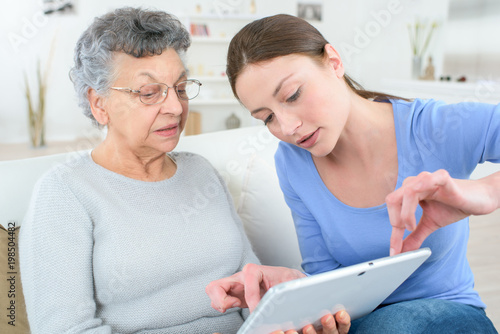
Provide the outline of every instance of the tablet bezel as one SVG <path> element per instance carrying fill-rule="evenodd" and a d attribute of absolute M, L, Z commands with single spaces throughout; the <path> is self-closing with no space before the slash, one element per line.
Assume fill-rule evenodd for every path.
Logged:
<path fill-rule="evenodd" d="M 278 330 L 300 329 L 306 325 L 312 323 L 317 326 L 320 318 L 324 315 L 337 312 L 344 309 L 348 312 L 352 321 L 371 312 L 379 305 L 411 275 L 431 254 L 429 247 L 413 251 L 402 253 L 395 256 L 382 258 L 283 283 L 277 285 L 268 290 L 260 302 L 241 327 L 237 334 L 254 334 L 269 333 Z"/>

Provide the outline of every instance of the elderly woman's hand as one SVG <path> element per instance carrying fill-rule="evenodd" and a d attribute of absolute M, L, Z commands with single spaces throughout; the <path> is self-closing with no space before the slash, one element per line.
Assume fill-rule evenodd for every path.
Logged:
<path fill-rule="evenodd" d="M 214 281 L 207 285 L 206 292 L 211 299 L 213 308 L 223 313 L 228 309 L 235 307 L 248 308 L 252 313 L 264 294 L 270 288 L 280 283 L 304 277 L 306 276 L 298 270 L 282 267 L 267 266 L 254 264 L 250 263 L 245 266 L 242 271 L 235 274 L 229 277 Z"/>
<path fill-rule="evenodd" d="M 252 313 L 263 295 L 270 287 L 283 282 L 306 276 L 297 270 L 281 267 L 266 266 L 253 264 L 248 264 L 239 272 L 229 277 L 217 280 L 210 283 L 206 288 L 206 292 L 212 300 L 212 307 L 220 312 L 224 312 L 228 309 L 234 307 L 248 307 Z M 341 334 L 348 333 L 351 324 L 349 314 L 343 310 L 338 312 L 334 316 L 331 314 L 326 315 L 321 318 L 322 329 L 317 330 L 311 325 L 305 326 L 302 330 L 302 334 Z M 293 334 L 298 332 L 290 330 L 284 334 Z M 276 331 L 271 334 L 285 333 L 282 331 Z"/>

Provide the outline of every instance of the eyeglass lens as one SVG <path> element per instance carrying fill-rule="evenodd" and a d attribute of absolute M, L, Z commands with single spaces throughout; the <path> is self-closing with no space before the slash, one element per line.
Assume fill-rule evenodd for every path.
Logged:
<path fill-rule="evenodd" d="M 156 84 L 148 84 L 142 87 L 141 88 L 139 93 L 141 101 L 146 104 L 155 104 L 163 101 L 166 97 L 168 93 L 167 91 L 168 87 L 164 84 L 154 83 Z M 199 91 L 199 85 L 192 81 L 183 81 L 174 87 L 179 98 L 185 100 L 193 99 L 198 95 Z"/>

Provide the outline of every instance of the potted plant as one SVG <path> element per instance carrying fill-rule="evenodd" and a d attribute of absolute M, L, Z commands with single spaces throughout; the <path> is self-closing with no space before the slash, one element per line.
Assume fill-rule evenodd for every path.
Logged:
<path fill-rule="evenodd" d="M 37 80 L 36 80 L 38 88 L 38 103 L 35 105 L 35 97 L 30 87 L 27 74 L 25 72 L 24 80 L 25 78 L 25 94 L 27 102 L 28 112 L 28 120 L 30 140 L 32 147 L 41 147 L 45 146 L 45 99 L 47 84 L 47 72 L 42 76 L 40 62 L 38 60 L 37 67 Z"/>
<path fill-rule="evenodd" d="M 417 79 L 421 76 L 422 58 L 426 51 L 432 38 L 434 32 L 438 26 L 438 23 L 434 21 L 429 25 L 422 23 L 418 20 L 412 25 L 408 24 L 409 35 L 413 58 L 412 61 L 412 78 Z"/>
<path fill-rule="evenodd" d="M 45 116 L 46 98 L 48 79 L 48 75 L 54 51 L 55 42 L 55 38 L 53 38 L 51 45 L 47 62 L 44 74 L 42 71 L 40 59 L 38 59 L 36 70 L 36 81 L 35 89 L 31 89 L 28 74 L 24 72 L 25 90 L 25 96 L 27 101 L 28 117 L 28 127 L 30 138 L 31 146 L 35 148 L 45 146 Z M 38 90 L 37 94 L 34 92 Z"/>

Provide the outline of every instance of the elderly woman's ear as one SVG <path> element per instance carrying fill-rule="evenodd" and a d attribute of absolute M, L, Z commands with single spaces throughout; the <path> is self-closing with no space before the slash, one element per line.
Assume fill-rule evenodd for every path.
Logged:
<path fill-rule="evenodd" d="M 103 126 L 108 124 L 109 120 L 109 116 L 106 110 L 105 105 L 105 98 L 100 95 L 93 89 L 89 87 L 88 94 L 88 98 L 92 114 L 98 123 Z"/>

